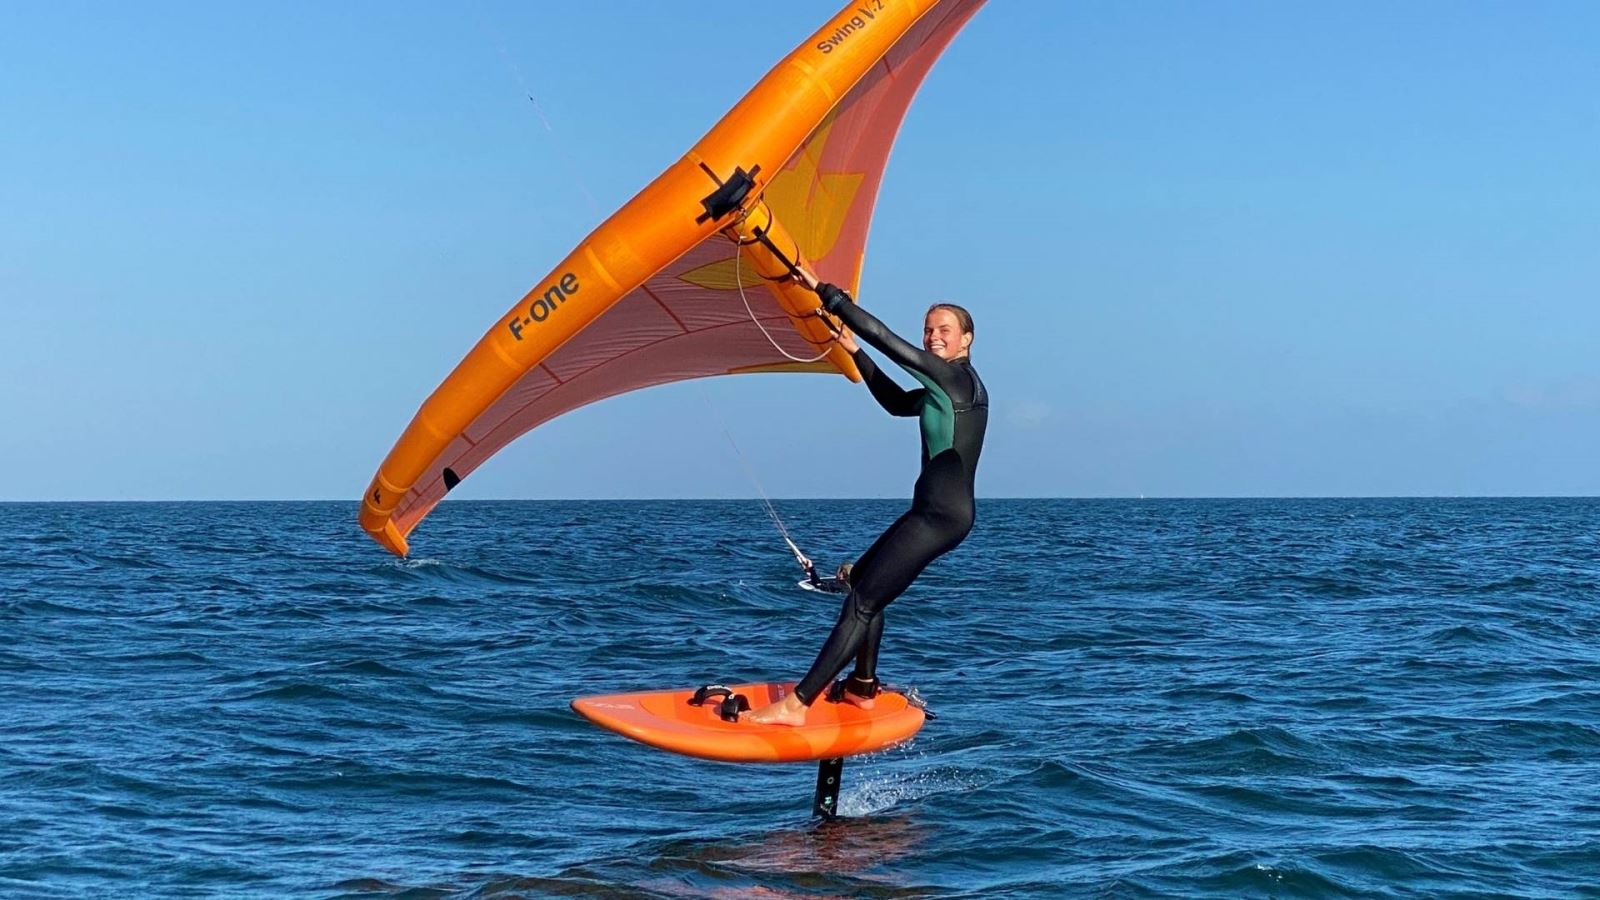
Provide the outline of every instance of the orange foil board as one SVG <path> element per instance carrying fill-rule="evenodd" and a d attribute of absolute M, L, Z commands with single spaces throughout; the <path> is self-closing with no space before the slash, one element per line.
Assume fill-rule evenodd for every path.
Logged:
<path fill-rule="evenodd" d="M 699 707 L 688 704 L 696 689 L 679 689 L 577 698 L 571 707 L 593 723 L 624 736 L 664 750 L 700 758 L 731 762 L 788 762 L 811 761 L 869 753 L 890 747 L 910 739 L 924 724 L 925 714 L 897 692 L 880 693 L 872 710 L 818 699 L 809 710 L 806 724 L 798 727 L 726 722 L 719 717 L 715 699 Z M 780 699 L 792 691 L 794 683 L 731 685 L 733 692 L 746 696 L 754 709 Z"/>

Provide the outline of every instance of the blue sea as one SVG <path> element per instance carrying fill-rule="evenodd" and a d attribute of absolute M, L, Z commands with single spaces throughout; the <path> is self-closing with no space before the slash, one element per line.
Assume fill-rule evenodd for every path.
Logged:
<path fill-rule="evenodd" d="M 810 819 L 814 766 L 716 764 L 662 753 L 592 727 L 567 708 L 578 695 L 798 676 L 832 624 L 839 598 L 797 590 L 798 570 L 759 502 L 445 502 L 413 537 L 414 559 L 394 560 L 359 532 L 352 503 L 0 504 L 0 895 L 11 897 L 823 897 L 1367 898 L 1600 897 L 1600 499 L 1332 499 L 1326 500 L 981 500 L 975 533 L 889 608 L 883 676 L 918 690 L 937 715 L 909 745 L 846 763 L 838 822 Z M 780 501 L 777 509 L 803 548 L 829 567 L 860 552 L 903 508 L 890 501 Z"/>

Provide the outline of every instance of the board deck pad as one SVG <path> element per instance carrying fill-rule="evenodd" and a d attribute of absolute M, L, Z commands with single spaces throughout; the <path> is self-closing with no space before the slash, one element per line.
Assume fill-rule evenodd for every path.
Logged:
<path fill-rule="evenodd" d="M 811 706 L 804 726 L 758 725 L 745 722 L 726 722 L 719 717 L 716 700 L 697 707 L 688 702 L 697 689 L 687 688 L 586 697 L 572 700 L 571 708 L 597 725 L 653 747 L 699 758 L 732 762 L 792 762 L 821 760 L 875 752 L 909 740 L 924 724 L 925 712 L 899 693 L 883 691 L 870 711 L 820 698 Z M 729 685 L 733 692 L 747 697 L 752 708 L 759 708 L 789 695 L 795 683 L 785 683 Z"/>

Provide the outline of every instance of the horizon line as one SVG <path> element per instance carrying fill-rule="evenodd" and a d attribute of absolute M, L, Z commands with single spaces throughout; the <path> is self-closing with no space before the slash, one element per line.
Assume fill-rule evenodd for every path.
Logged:
<path fill-rule="evenodd" d="M 1569 499 L 1600 499 L 1600 494 L 1348 494 L 1267 495 L 1241 494 L 1237 495 L 1147 495 L 1011 496 L 977 497 L 978 501 L 1018 501 L 1041 500 L 1085 501 L 1316 500 L 1368 500 Z M 338 498 L 162 498 L 90 499 L 79 498 L 34 500 L 0 499 L 0 505 L 188 503 L 343 503 L 359 505 L 360 499 Z M 697 502 L 760 503 L 764 499 L 759 496 L 744 497 L 626 497 L 590 498 L 459 498 L 452 505 L 476 503 L 617 503 L 640 502 Z M 905 495 L 861 497 L 821 497 L 813 496 L 764 498 L 774 502 L 842 502 L 910 500 Z"/>

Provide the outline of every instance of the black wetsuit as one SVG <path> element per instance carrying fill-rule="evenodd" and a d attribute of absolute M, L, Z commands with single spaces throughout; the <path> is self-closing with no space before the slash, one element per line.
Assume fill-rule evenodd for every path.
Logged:
<path fill-rule="evenodd" d="M 920 389 L 904 390 L 878 368 L 862 349 L 853 357 L 873 397 L 893 416 L 919 416 L 922 438 L 921 471 L 915 485 L 911 508 L 877 539 L 855 565 L 848 578 L 852 587 L 838 620 L 815 662 L 796 688 L 796 695 L 809 706 L 853 657 L 856 661 L 853 681 L 872 682 L 883 628 L 883 611 L 934 559 L 958 546 L 974 525 L 974 476 L 987 424 L 988 398 L 983 385 L 967 357 L 948 362 L 901 339 L 865 310 L 848 301 L 829 306 L 862 341 L 881 352 L 923 384 Z"/>

